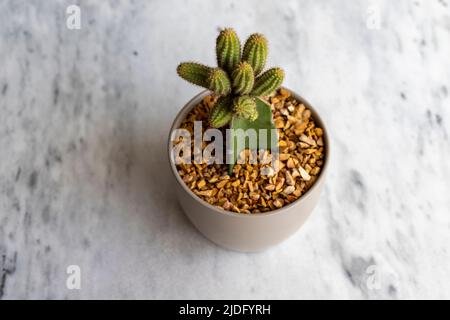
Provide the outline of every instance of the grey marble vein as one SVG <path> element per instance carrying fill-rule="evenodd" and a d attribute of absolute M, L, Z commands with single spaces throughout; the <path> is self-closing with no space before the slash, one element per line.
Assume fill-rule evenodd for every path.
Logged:
<path fill-rule="evenodd" d="M 450 149 L 449 134 L 450 112 L 450 4 L 447 0 L 425 1 L 362 0 L 358 1 L 174 1 L 48 1 L 2 0 L 0 10 L 0 299 L 33 298 L 57 299 L 122 298 L 342 298 L 347 299 L 450 298 Z M 232 25 L 242 37 L 258 30 L 270 40 L 270 64 L 284 67 L 287 75 L 285 84 L 313 103 L 326 121 L 332 136 L 332 161 L 326 187 L 318 207 L 300 232 L 284 243 L 260 254 L 242 254 L 221 250 L 201 236 L 188 221 L 174 199 L 164 146 L 171 121 L 184 103 L 200 90 L 179 79 L 174 70 L 180 60 L 196 60 L 213 65 L 216 29 Z M 66 8 L 73 3 L 81 7 L 81 30 L 71 30 L 66 27 Z M 69 290 L 66 286 L 68 265 L 78 265 L 81 270 L 81 290 Z M 375 11 L 377 19 L 370 25 Z"/>

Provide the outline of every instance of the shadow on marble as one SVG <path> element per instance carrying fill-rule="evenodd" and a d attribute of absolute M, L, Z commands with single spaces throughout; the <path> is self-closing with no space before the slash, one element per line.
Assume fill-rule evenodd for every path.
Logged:
<path fill-rule="evenodd" d="M 105 130 L 112 137 L 105 139 L 100 139 L 96 142 L 92 142 L 91 146 L 96 144 L 104 153 L 96 157 L 100 162 L 94 166 L 107 166 L 107 172 L 106 181 L 98 181 L 99 184 L 103 183 L 111 198 L 111 202 L 120 207 L 133 208 L 132 210 L 123 210 L 123 214 L 128 215 L 127 219 L 134 219 L 145 226 L 152 235 L 152 245 L 160 245 L 162 251 L 176 252 L 196 258 L 203 256 L 202 252 L 209 247 L 218 247 L 198 232 L 186 216 L 177 200 L 173 194 L 174 184 L 166 152 L 166 138 L 169 132 L 163 132 L 168 126 L 155 120 L 144 128 L 127 126 L 112 132 Z M 169 243 L 171 247 L 163 247 Z M 100 189 L 99 192 L 106 192 Z"/>

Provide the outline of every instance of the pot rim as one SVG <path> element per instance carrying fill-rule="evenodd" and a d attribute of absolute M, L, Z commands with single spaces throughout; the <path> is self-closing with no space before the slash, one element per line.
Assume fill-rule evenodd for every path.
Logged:
<path fill-rule="evenodd" d="M 330 161 L 330 142 L 328 130 L 323 120 L 315 109 L 311 105 L 308 101 L 303 98 L 294 91 L 286 87 L 280 87 L 290 92 L 294 98 L 305 105 L 311 112 L 314 120 L 318 126 L 322 128 L 323 132 L 325 154 L 324 163 L 317 179 L 305 194 L 301 195 L 298 199 L 287 205 L 277 209 L 266 212 L 245 214 L 241 213 L 238 213 L 219 208 L 208 203 L 196 195 L 181 179 L 171 155 L 171 140 L 172 132 L 177 129 L 182 120 L 181 118 L 185 116 L 195 106 L 194 102 L 213 92 L 205 90 L 196 95 L 186 103 L 182 109 L 177 114 L 173 122 L 170 130 L 167 144 L 169 161 L 172 173 L 185 192 L 192 197 L 200 204 L 210 209 L 217 214 L 222 214 L 245 219 L 252 219 L 265 217 L 274 215 L 278 215 L 293 207 L 297 206 L 306 200 L 311 196 L 313 190 L 318 187 L 325 178 L 327 169 Z"/>

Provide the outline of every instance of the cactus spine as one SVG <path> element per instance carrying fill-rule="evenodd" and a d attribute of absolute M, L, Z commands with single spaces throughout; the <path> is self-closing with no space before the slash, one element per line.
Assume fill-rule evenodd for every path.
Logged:
<path fill-rule="evenodd" d="M 231 108 L 231 104 L 232 100 L 230 96 L 224 96 L 219 98 L 210 113 L 209 118 L 210 125 L 215 128 L 219 128 L 224 126 L 230 122 L 232 118 L 233 114 Z"/>
<path fill-rule="evenodd" d="M 207 81 L 208 83 L 208 88 L 212 91 L 217 95 L 227 95 L 231 90 L 231 86 L 230 81 L 226 72 L 219 68 L 215 68 L 210 71 Z"/>
<path fill-rule="evenodd" d="M 263 73 L 262 75 L 256 78 L 253 90 L 252 89 L 251 95 L 258 96 L 264 96 L 268 95 L 274 91 L 279 88 L 284 78 L 284 71 L 279 68 L 272 68 Z"/>
<path fill-rule="evenodd" d="M 237 116 L 242 117 L 251 121 L 257 120 L 258 114 L 256 107 L 256 103 L 254 99 L 254 98 L 247 96 L 239 96 L 234 99 L 233 104 L 233 110 Z"/>
<path fill-rule="evenodd" d="M 244 46 L 242 59 L 248 62 L 252 67 L 254 71 L 255 76 L 260 74 L 264 68 L 266 61 L 268 53 L 268 47 L 266 38 L 260 34 L 252 34 L 247 40 Z"/>
<path fill-rule="evenodd" d="M 240 60 L 241 51 L 240 42 L 238 37 L 234 30 L 230 28 L 225 28 L 227 29 L 222 30 L 217 38 L 216 43 L 216 53 L 218 66 L 223 69 L 230 73 L 231 73 Z"/>
<path fill-rule="evenodd" d="M 232 77 L 234 93 L 241 95 L 245 95 L 250 93 L 253 87 L 254 83 L 254 73 L 252 68 L 250 64 L 246 62 L 240 62 L 236 67 L 232 73 Z"/>
<path fill-rule="evenodd" d="M 193 84 L 208 88 L 209 86 L 207 79 L 212 70 L 212 68 L 206 66 L 198 63 L 189 62 L 185 62 L 180 64 L 177 68 L 178 75 L 189 82 L 193 83 Z"/>

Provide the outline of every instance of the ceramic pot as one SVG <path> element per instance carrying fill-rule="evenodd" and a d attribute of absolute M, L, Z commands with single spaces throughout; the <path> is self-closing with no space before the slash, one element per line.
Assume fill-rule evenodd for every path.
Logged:
<path fill-rule="evenodd" d="M 313 210 L 317 203 L 323 187 L 330 158 L 330 142 L 327 128 L 316 111 L 307 101 L 291 90 L 285 88 L 297 100 L 305 105 L 311 112 L 316 125 L 322 128 L 324 132 L 324 139 L 325 157 L 323 167 L 317 180 L 305 194 L 291 204 L 270 212 L 253 214 L 243 214 L 226 211 L 209 204 L 194 194 L 185 184 L 179 175 L 171 153 L 172 147 L 171 137 L 172 131 L 178 128 L 187 115 L 203 98 L 211 93 L 207 91 L 201 92 L 185 105 L 178 114 L 174 121 L 169 135 L 168 152 L 170 165 L 177 197 L 185 213 L 196 228 L 206 237 L 218 245 L 228 249 L 244 252 L 257 252 L 277 244 L 291 236 L 302 226 Z"/>

